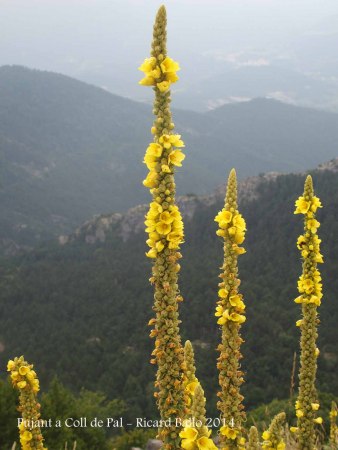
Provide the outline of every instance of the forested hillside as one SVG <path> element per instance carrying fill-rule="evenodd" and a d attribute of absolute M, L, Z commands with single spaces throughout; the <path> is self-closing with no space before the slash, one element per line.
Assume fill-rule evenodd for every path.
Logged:
<path fill-rule="evenodd" d="M 13 255 L 20 247 L 31 246 L 48 238 L 69 232 L 92 215 L 115 211 L 123 211 L 147 200 L 146 191 L 139 186 L 147 171 L 142 164 L 143 154 L 150 137 L 151 107 L 110 94 L 106 91 L 58 74 L 37 71 L 15 66 L 5 66 L 0 69 L 0 251 Z M 337 156 L 338 126 L 338 115 L 283 104 L 275 101 L 258 99 L 247 103 L 224 106 L 211 112 L 202 114 L 178 110 L 173 113 L 178 132 L 184 133 L 187 157 L 183 168 L 177 176 L 179 194 L 211 192 L 217 184 L 222 183 L 229 168 L 235 165 L 241 178 L 273 170 L 288 172 L 305 169 Z"/>
<path fill-rule="evenodd" d="M 22 354 L 35 364 L 44 386 L 55 374 L 74 391 L 83 387 L 104 392 L 110 398 L 120 398 L 126 401 L 129 417 L 155 414 L 151 395 L 154 367 L 149 364 L 151 345 L 146 324 L 152 315 L 152 290 L 147 280 L 150 275 L 150 263 L 145 256 L 145 236 L 142 223 L 145 208 L 138 207 L 124 215 L 110 215 L 88 222 L 69 238 L 42 247 L 23 256 L 3 261 L 1 268 L 0 297 L 0 339 L 2 370 L 8 358 Z M 301 272 L 301 264 L 295 242 L 302 229 L 301 219 L 293 214 L 294 202 L 303 189 L 304 175 L 263 175 L 243 182 L 240 189 L 241 211 L 246 219 L 248 228 L 246 244 L 247 253 L 240 260 L 240 275 L 247 308 L 247 321 L 244 325 L 243 366 L 246 373 L 244 392 L 248 409 L 276 398 L 288 398 L 293 355 L 298 349 L 299 329 L 294 325 L 300 314 L 299 306 L 295 304 L 297 278 Z M 192 340 L 196 350 L 198 375 L 207 393 L 209 414 L 215 414 L 215 396 L 217 381 L 214 350 L 220 336 L 214 315 L 219 267 L 222 261 L 222 244 L 215 234 L 216 226 L 213 219 L 223 202 L 224 190 L 220 189 L 214 194 L 204 197 L 190 196 L 180 199 L 186 224 L 186 241 L 182 250 L 181 292 L 185 299 L 181 311 L 183 338 Z M 319 230 L 325 262 L 323 266 L 324 297 L 320 312 L 319 346 L 320 350 L 318 380 L 320 391 L 338 393 L 337 313 L 338 267 L 338 162 L 334 161 L 313 173 L 316 192 L 324 206 L 317 216 L 322 225 Z"/>

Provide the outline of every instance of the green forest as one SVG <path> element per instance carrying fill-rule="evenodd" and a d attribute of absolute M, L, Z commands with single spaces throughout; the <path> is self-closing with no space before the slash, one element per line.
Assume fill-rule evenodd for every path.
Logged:
<path fill-rule="evenodd" d="M 62 401 L 82 415 L 91 394 L 103 415 L 108 411 L 122 411 L 127 420 L 137 417 L 156 417 L 155 403 L 152 399 L 154 368 L 149 363 L 151 346 L 146 325 L 151 316 L 152 293 L 148 282 L 150 265 L 145 256 L 144 232 L 132 234 L 124 241 L 116 223 L 111 229 L 103 243 L 88 244 L 81 234 L 64 247 L 52 242 L 19 257 L 2 260 L 0 295 L 0 341 L 2 345 L 3 372 L 8 358 L 21 354 L 34 363 L 42 384 L 44 415 L 55 412 L 52 407 L 62 409 Z M 254 192 L 242 193 L 240 207 L 247 222 L 246 254 L 241 257 L 239 270 L 247 306 L 247 321 L 243 326 L 243 368 L 247 382 L 242 386 L 248 411 L 255 409 L 262 421 L 264 417 L 264 405 L 276 400 L 286 401 L 290 396 L 290 381 L 294 355 L 299 345 L 299 329 L 294 325 L 300 312 L 293 300 L 297 296 L 296 281 L 300 273 L 300 264 L 295 243 L 301 230 L 301 224 L 293 214 L 295 194 L 302 191 L 304 176 L 292 174 L 273 177 L 260 177 Z M 215 234 L 214 216 L 222 206 L 221 195 L 208 198 L 192 196 L 193 214 L 185 202 L 186 242 L 183 246 L 184 257 L 181 263 L 180 285 L 184 301 L 181 305 L 182 339 L 191 339 L 195 349 L 197 372 L 208 398 L 207 413 L 209 417 L 217 417 L 216 396 L 217 377 L 215 360 L 219 331 L 214 319 L 215 302 L 217 298 L 218 268 L 222 262 L 222 249 Z M 321 225 L 319 230 L 325 262 L 322 267 L 324 296 L 320 311 L 318 388 L 327 405 L 338 389 L 338 365 L 336 317 L 338 313 L 335 293 L 337 289 L 337 244 L 338 178 L 337 163 L 333 161 L 331 169 L 312 171 L 316 191 L 324 206 L 318 215 Z M 10 424 L 15 413 L 15 395 L 9 392 L 7 381 L 3 375 L 1 403 L 2 426 L 9 431 L 0 434 L 1 446 L 16 434 Z M 93 449 L 97 447 L 80 445 L 80 449 Z M 59 394 L 61 389 L 68 393 L 65 397 Z M 60 398 L 54 403 L 50 400 L 55 396 Z"/>

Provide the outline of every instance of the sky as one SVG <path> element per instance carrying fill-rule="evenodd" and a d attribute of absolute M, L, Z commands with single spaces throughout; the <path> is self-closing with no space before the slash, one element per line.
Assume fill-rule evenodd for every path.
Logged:
<path fill-rule="evenodd" d="M 0 65 L 15 64 L 66 74 L 111 89 L 126 96 L 139 76 L 135 68 L 149 54 L 153 20 L 160 2 L 156 0 L 0 0 Z M 219 61 L 231 62 L 240 59 L 241 64 L 265 64 L 273 54 L 284 57 L 292 58 L 292 50 L 307 35 L 315 32 L 324 33 L 329 29 L 338 25 L 338 0 L 166 0 L 168 17 L 168 47 L 170 55 L 181 62 L 183 68 L 185 61 L 190 70 L 186 74 L 198 72 L 200 77 L 215 69 Z"/>
<path fill-rule="evenodd" d="M 117 57 L 125 59 L 143 54 L 148 50 L 153 19 L 160 2 L 152 0 L 0 0 L 0 65 L 17 63 L 43 68 L 55 68 L 79 63 L 92 65 L 106 59 Z M 235 51 L 244 47 L 270 48 L 272 45 L 277 46 L 314 27 L 320 20 L 338 13 L 337 0 L 168 0 L 166 4 L 168 15 L 169 47 L 175 50 L 180 49 L 203 52 L 214 51 L 221 49 Z"/>

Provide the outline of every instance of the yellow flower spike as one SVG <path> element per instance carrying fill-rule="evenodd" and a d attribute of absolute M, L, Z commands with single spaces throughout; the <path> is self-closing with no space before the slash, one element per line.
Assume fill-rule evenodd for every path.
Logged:
<path fill-rule="evenodd" d="M 20 358 L 15 358 L 9 361 L 6 369 L 11 372 L 11 376 L 13 387 L 19 389 L 19 398 L 20 406 L 17 410 L 21 411 L 23 420 L 18 427 L 20 435 L 20 441 L 22 450 L 46 450 L 43 444 L 43 437 L 40 428 L 35 424 L 39 423 L 40 417 L 40 405 L 38 402 L 36 395 L 39 390 L 39 382 L 35 371 L 31 370 L 33 366 L 28 364 L 24 359 L 22 355 Z"/>
<path fill-rule="evenodd" d="M 255 426 L 251 426 L 249 433 L 248 444 L 248 450 L 261 450 L 261 447 L 259 441 L 259 436 L 257 428 Z"/>
<path fill-rule="evenodd" d="M 147 242 L 152 248 L 145 254 L 153 260 L 151 281 L 155 290 L 153 310 L 156 314 L 156 329 L 151 331 L 150 336 L 155 337 L 156 359 L 157 369 L 155 385 L 156 389 L 155 396 L 161 419 L 167 424 L 158 430 L 158 436 L 163 442 L 163 449 L 172 450 L 180 448 L 190 448 L 191 440 L 183 437 L 181 445 L 180 427 L 176 427 L 176 418 L 183 418 L 186 412 L 185 370 L 184 355 L 179 330 L 178 303 L 183 300 L 179 293 L 178 284 L 179 260 L 181 256 L 179 252 L 180 246 L 184 241 L 183 224 L 175 198 L 175 172 L 181 165 L 185 155 L 177 149 L 185 146 L 180 135 L 175 134 L 170 108 L 170 85 L 178 79 L 176 72 L 179 68 L 176 62 L 168 57 L 166 46 L 166 7 L 160 6 L 154 23 L 151 57 L 145 60 L 139 69 L 146 75 L 140 84 L 153 86 L 155 97 L 153 110 L 155 117 L 151 131 L 153 135 L 153 142 L 148 145 L 144 161 L 150 171 L 143 183 L 150 191 L 152 198 L 145 222 L 148 237 Z"/>
<path fill-rule="evenodd" d="M 330 420 L 330 443 L 333 449 L 338 443 L 338 429 L 336 421 L 337 420 L 338 412 L 336 403 L 333 401 L 331 405 L 331 410 L 329 414 Z"/>
<path fill-rule="evenodd" d="M 220 276 L 223 280 L 218 291 L 218 299 L 215 316 L 219 317 L 216 323 L 221 326 L 222 342 L 219 347 L 220 355 L 218 362 L 220 392 L 217 394 L 219 398 L 217 405 L 225 424 L 235 423 L 233 427 L 225 426 L 220 429 L 220 443 L 222 447 L 230 450 L 239 449 L 242 429 L 242 424 L 245 419 L 244 407 L 242 403 L 243 397 L 240 391 L 240 387 L 243 382 L 243 374 L 240 369 L 240 360 L 242 356 L 240 350 L 242 339 L 240 335 L 240 328 L 245 319 L 245 305 L 241 296 L 238 292 L 239 281 L 238 276 L 237 259 L 245 250 L 237 246 L 244 241 L 246 226 L 244 219 L 237 209 L 237 186 L 236 173 L 233 168 L 229 176 L 224 208 L 216 215 L 215 219 L 219 227 L 216 233 L 224 239 L 224 262 Z"/>
<path fill-rule="evenodd" d="M 294 301 L 302 306 L 302 318 L 296 322 L 296 326 L 301 326 L 299 383 L 298 399 L 296 406 L 298 446 L 301 450 L 315 447 L 316 438 L 314 425 L 321 422 L 321 418 L 315 417 L 315 413 L 319 408 L 315 384 L 316 380 L 317 362 L 319 351 L 316 345 L 318 316 L 317 309 L 321 304 L 322 292 L 322 287 L 320 274 L 317 268 L 317 263 L 322 262 L 322 256 L 320 252 L 320 240 L 316 234 L 320 224 L 315 217 L 316 210 L 322 206 L 319 198 L 314 196 L 312 177 L 308 176 L 305 182 L 303 195 L 297 199 L 295 214 L 304 214 L 304 231 L 297 241 L 297 247 L 300 251 L 303 261 L 303 270 L 298 282 L 298 290 L 301 295 Z"/>
<path fill-rule="evenodd" d="M 268 449 L 275 450 L 285 450 L 285 444 L 283 439 L 284 435 L 284 425 L 286 417 L 285 413 L 281 412 L 274 417 L 270 424 L 268 430 L 264 431 L 261 438 L 265 441 L 263 447 Z"/>

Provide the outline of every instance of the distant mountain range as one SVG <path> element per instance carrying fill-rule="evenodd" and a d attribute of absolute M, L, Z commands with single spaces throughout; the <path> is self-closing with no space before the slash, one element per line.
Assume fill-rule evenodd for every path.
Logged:
<path fill-rule="evenodd" d="M 129 418 L 155 415 L 153 391 L 154 367 L 148 363 L 153 343 L 148 337 L 149 331 L 146 325 L 152 315 L 153 289 L 148 282 L 152 264 L 145 256 L 146 247 L 143 221 L 146 206 L 137 206 L 126 212 L 109 214 L 87 221 L 71 234 L 19 257 L 2 262 L 0 269 L 0 349 L 2 362 L 13 356 L 24 354 L 28 360 L 34 362 L 44 386 L 55 374 L 72 389 L 86 388 L 105 392 L 109 398 L 123 398 L 128 408 L 126 414 Z M 239 186 L 240 209 L 246 219 L 248 228 L 245 246 L 247 253 L 239 258 L 241 286 L 247 308 L 247 321 L 243 327 L 243 366 L 246 381 L 244 391 L 247 407 L 252 408 L 276 398 L 288 398 L 294 351 L 298 352 L 299 330 L 294 323 L 300 316 L 300 307 L 292 301 L 297 295 L 297 279 L 301 272 L 301 263 L 295 240 L 303 230 L 302 217 L 293 215 L 295 199 L 303 192 L 304 174 L 279 175 L 275 173 L 244 179 Z M 218 273 L 223 258 L 222 242 L 216 235 L 215 216 L 224 203 L 225 189 L 223 185 L 212 194 L 204 196 L 185 195 L 179 199 L 185 223 L 186 242 L 183 246 L 182 270 L 180 274 L 180 290 L 185 300 L 180 308 L 182 321 L 181 327 L 183 339 L 192 339 L 196 351 L 198 375 L 207 393 L 209 417 L 216 416 L 217 373 L 215 348 L 220 337 L 214 314 L 217 297 Z M 316 192 L 325 206 L 318 211 L 319 229 L 325 262 L 320 268 L 323 274 L 324 296 L 320 310 L 318 387 L 322 392 L 337 393 L 338 387 L 337 325 L 338 255 L 338 160 L 334 160 L 312 172 Z"/>
<path fill-rule="evenodd" d="M 0 69 L 0 250 L 11 254 L 23 247 L 30 247 L 43 240 L 67 233 L 92 215 L 106 212 L 123 211 L 148 199 L 148 194 L 141 183 L 147 171 L 142 162 L 145 149 L 151 139 L 150 128 L 152 122 L 151 107 L 110 94 L 106 91 L 58 74 L 38 71 L 16 66 L 5 66 Z M 208 113 L 200 113 L 178 110 L 174 111 L 174 120 L 186 143 L 187 158 L 177 176 L 178 194 L 205 194 L 223 182 L 230 168 L 235 166 L 241 178 L 267 171 L 292 172 L 302 170 L 337 156 L 338 128 L 338 115 L 331 113 L 291 106 L 271 100 L 258 99 L 246 103 L 223 106 Z"/>

